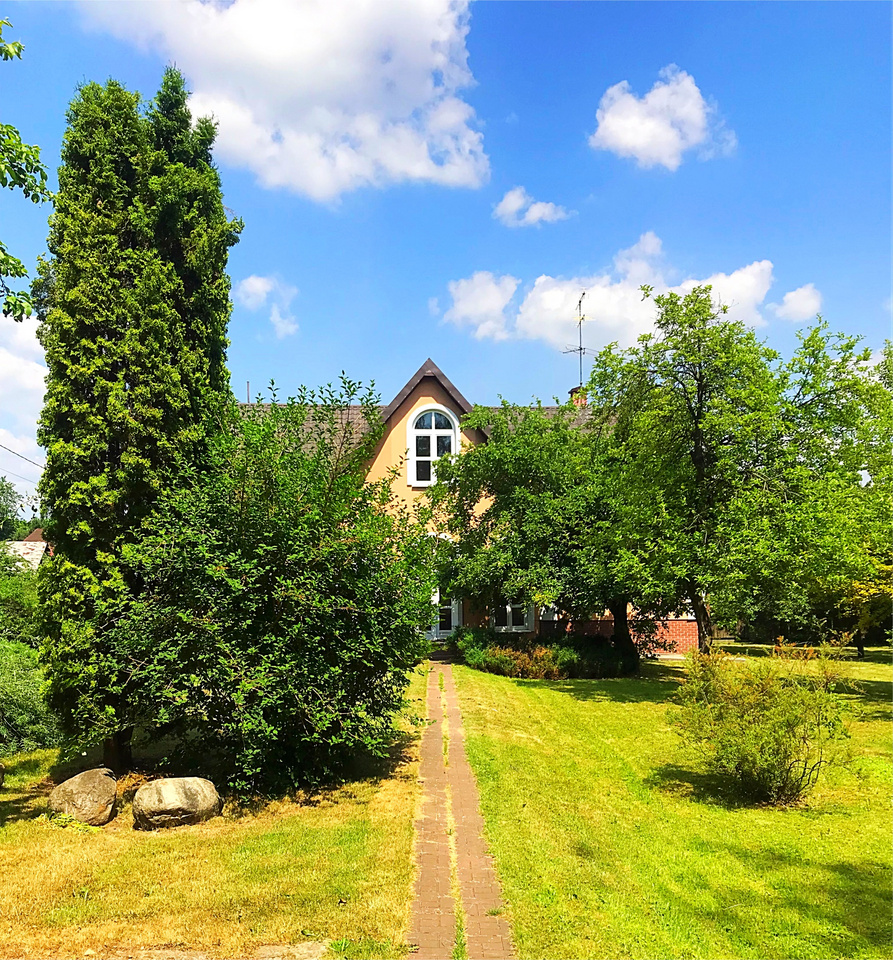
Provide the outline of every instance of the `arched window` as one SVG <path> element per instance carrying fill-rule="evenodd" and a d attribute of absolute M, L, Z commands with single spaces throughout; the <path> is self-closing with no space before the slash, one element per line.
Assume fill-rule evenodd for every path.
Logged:
<path fill-rule="evenodd" d="M 414 412 L 409 424 L 408 437 L 409 460 L 408 465 L 408 485 L 413 486 L 428 486 L 436 480 L 434 462 L 441 457 L 457 453 L 459 446 L 458 420 L 451 412 L 440 406 Z"/>

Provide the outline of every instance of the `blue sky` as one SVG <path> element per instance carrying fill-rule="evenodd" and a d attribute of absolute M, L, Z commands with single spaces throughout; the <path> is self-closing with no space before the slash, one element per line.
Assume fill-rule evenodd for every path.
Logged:
<path fill-rule="evenodd" d="M 560 397 L 577 382 L 576 358 L 561 351 L 576 338 L 573 307 L 586 289 L 586 344 L 629 343 L 650 327 L 654 308 L 639 301 L 639 283 L 678 289 L 709 279 L 725 303 L 784 354 L 819 310 L 835 329 L 861 334 L 876 349 L 890 331 L 891 7 L 888 3 L 548 3 L 352 0 L 301 3 L 248 0 L 217 6 L 187 3 L 5 3 L 0 10 L 15 26 L 6 35 L 25 44 L 24 60 L 0 65 L 0 122 L 15 124 L 56 171 L 67 105 L 81 82 L 113 77 L 151 98 L 167 62 L 175 62 L 187 77 L 197 112 L 213 112 L 220 125 L 217 152 L 227 203 L 246 223 L 230 261 L 234 298 L 229 364 L 238 397 L 274 379 L 283 391 L 333 380 L 342 369 L 356 379 L 375 381 L 386 403 L 429 355 L 473 402 Z M 40 462 L 33 431 L 41 397 L 42 361 L 32 325 L 0 326 L 0 442 Z M 7 191 L 0 195 L 0 237 L 31 266 L 44 248 L 48 212 Z M 28 491 L 38 469 L 0 450 L 0 470 Z"/>

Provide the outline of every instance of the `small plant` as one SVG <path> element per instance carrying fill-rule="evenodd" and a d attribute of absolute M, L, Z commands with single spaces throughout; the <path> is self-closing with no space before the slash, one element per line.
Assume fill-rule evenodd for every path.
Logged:
<path fill-rule="evenodd" d="M 754 661 L 738 661 L 722 653 L 691 654 L 680 694 L 681 707 L 674 719 L 681 736 L 703 754 L 711 771 L 731 780 L 737 793 L 749 799 L 778 804 L 794 803 L 815 785 L 823 768 L 840 758 L 840 743 L 848 736 L 844 721 L 844 703 L 835 690 L 840 677 L 833 654 L 823 651 L 809 662 L 785 655 Z"/>

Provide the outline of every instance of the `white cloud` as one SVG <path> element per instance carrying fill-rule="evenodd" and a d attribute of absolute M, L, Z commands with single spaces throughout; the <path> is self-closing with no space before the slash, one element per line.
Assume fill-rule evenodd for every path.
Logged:
<path fill-rule="evenodd" d="M 236 301 L 250 310 L 256 310 L 265 303 L 267 297 L 275 285 L 274 278 L 255 275 L 251 275 L 240 282 L 236 288 L 235 295 Z"/>
<path fill-rule="evenodd" d="M 813 283 L 809 283 L 785 294 L 781 304 L 769 304 L 779 318 L 796 322 L 812 319 L 821 311 L 822 297 L 820 291 L 816 289 Z"/>
<path fill-rule="evenodd" d="M 38 462 L 43 462 L 44 456 L 36 442 L 36 422 L 42 406 L 47 370 L 43 363 L 43 351 L 36 337 L 37 322 L 35 318 L 26 318 L 21 324 L 0 316 L 0 443 Z M 0 476 L 5 475 L 23 492 L 32 493 L 35 485 L 31 482 L 39 479 L 40 469 L 0 448 Z"/>
<path fill-rule="evenodd" d="M 253 171 L 264 186 L 285 188 L 326 202 L 356 188 L 408 181 L 427 182 L 456 187 L 478 187 L 489 177 L 489 163 L 473 109 L 459 95 L 474 82 L 467 64 L 468 0 L 301 0 L 234 0 L 230 3 L 184 0 L 174 3 L 80 4 L 86 20 L 144 48 L 157 49 L 181 68 L 194 89 L 191 105 L 195 114 L 212 114 L 219 122 L 218 158 Z"/>
<path fill-rule="evenodd" d="M 277 339 L 282 339 L 297 332 L 298 328 L 298 324 L 295 318 L 290 314 L 286 312 L 282 312 L 277 304 L 273 304 L 271 309 L 270 320 L 276 334 Z"/>
<path fill-rule="evenodd" d="M 441 312 L 438 297 L 430 297 L 427 304 L 429 313 L 433 316 L 439 316 Z"/>
<path fill-rule="evenodd" d="M 299 325 L 295 318 L 289 311 L 290 305 L 299 292 L 297 287 L 291 285 L 274 276 L 251 275 L 240 282 L 236 287 L 235 296 L 238 303 L 252 311 L 257 311 L 271 301 L 270 320 L 278 340 L 297 332 Z"/>
<path fill-rule="evenodd" d="M 665 265 L 661 239 L 652 232 L 647 232 L 632 246 L 616 253 L 612 269 L 590 275 L 566 278 L 540 275 L 528 290 L 514 316 L 508 316 L 506 309 L 520 282 L 514 277 L 497 278 L 490 272 L 478 272 L 468 279 L 451 282 L 448 286 L 454 302 L 445 317 L 472 329 L 475 337 L 502 340 L 510 338 L 541 340 L 560 350 L 577 345 L 578 334 L 576 318 L 580 294 L 585 291 L 583 337 L 585 346 L 593 350 L 615 341 L 622 346 L 632 345 L 641 334 L 652 331 L 656 309 L 652 300 L 642 300 L 641 284 L 651 284 L 657 293 L 671 290 L 683 295 L 697 285 L 712 284 L 714 298 L 728 306 L 728 315 L 755 327 L 764 323 L 760 310 L 772 282 L 772 264 L 769 260 L 756 261 L 729 273 L 716 273 L 702 280 L 689 279 L 673 286 L 668 279 L 674 271 Z"/>
<path fill-rule="evenodd" d="M 697 148 L 702 160 L 731 153 L 737 145 L 735 133 L 725 127 L 714 106 L 705 100 L 691 75 L 671 64 L 660 71 L 660 78 L 646 95 L 640 98 L 631 91 L 628 81 L 622 81 L 609 88 L 602 97 L 597 112 L 597 128 L 588 140 L 591 148 L 608 150 L 620 156 L 633 158 L 644 168 L 661 165 L 674 172 L 678 168 L 685 152 Z"/>
<path fill-rule="evenodd" d="M 535 201 L 522 186 L 518 186 L 508 191 L 502 199 L 494 208 L 493 217 L 508 227 L 534 226 L 544 222 L 552 222 L 567 219 L 569 214 L 566 209 L 551 202 Z"/>
<path fill-rule="evenodd" d="M 443 319 L 460 327 L 471 327 L 476 339 L 490 338 L 500 340 L 507 338 L 505 309 L 512 298 L 520 281 L 508 274 L 497 278 L 488 271 L 478 271 L 469 278 L 450 282 L 448 288 L 454 303 L 445 314 Z"/>

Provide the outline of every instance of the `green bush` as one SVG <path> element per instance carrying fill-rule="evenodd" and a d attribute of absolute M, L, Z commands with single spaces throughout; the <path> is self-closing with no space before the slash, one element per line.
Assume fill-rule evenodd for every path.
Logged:
<path fill-rule="evenodd" d="M 402 708 L 409 675 L 427 649 L 424 630 L 432 621 L 432 542 L 424 526 L 397 508 L 391 496 L 391 477 L 367 484 L 365 470 L 383 429 L 374 396 L 345 381 L 342 391 L 330 388 L 281 405 L 255 407 L 235 417 L 214 443 L 209 463 L 185 485 L 162 499 L 157 519 L 146 527 L 145 539 L 125 553 L 126 565 L 140 576 L 140 594 L 99 608 L 89 646 L 102 654 L 70 664 L 50 651 L 53 683 L 70 704 L 69 683 L 81 692 L 72 721 L 80 738 L 98 739 L 131 727 L 152 738 L 169 737 L 206 757 L 221 778 L 241 794 L 263 794 L 330 780 L 347 760 L 361 752 L 383 753 L 393 735 L 393 715 Z"/>
<path fill-rule="evenodd" d="M 34 647 L 38 642 L 37 611 L 37 577 L 35 572 L 17 558 L 11 556 L 0 544 L 0 641 L 20 641 Z"/>
<path fill-rule="evenodd" d="M 450 650 L 469 667 L 509 677 L 537 679 L 598 678 L 620 675 L 622 665 L 619 657 L 610 645 L 595 638 L 570 636 L 564 644 L 545 644 L 539 638 L 525 639 L 499 634 L 491 629 L 462 627 L 455 630 L 450 639 Z"/>
<path fill-rule="evenodd" d="M 23 643 L 12 641 L 0 641 L 0 751 L 3 755 L 53 746 L 60 742 L 59 730 L 46 704 L 44 697 L 44 678 L 38 663 L 37 652 Z"/>
<path fill-rule="evenodd" d="M 737 661 L 723 653 L 693 654 L 689 657 L 686 676 L 680 692 L 681 707 L 673 718 L 680 735 L 704 756 L 710 770 L 728 780 L 736 793 L 747 799 L 778 804 L 795 802 L 814 786 L 823 768 L 840 757 L 840 744 L 847 736 L 842 698 L 835 692 L 838 676 L 834 659 L 824 654 L 809 662 L 789 657 L 776 657 Z"/>

